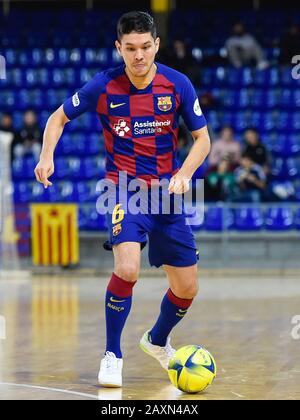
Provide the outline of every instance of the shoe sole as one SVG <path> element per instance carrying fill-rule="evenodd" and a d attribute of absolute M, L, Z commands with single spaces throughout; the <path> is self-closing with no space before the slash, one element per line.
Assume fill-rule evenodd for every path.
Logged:
<path fill-rule="evenodd" d="M 158 361 L 158 362 L 162 368 L 166 371 L 168 371 L 168 369 L 163 366 L 162 365 L 158 359 L 144 347 L 141 341 L 140 340 L 139 346 L 141 350 L 145 352 L 145 353 L 153 358 Z"/>
<path fill-rule="evenodd" d="M 123 386 L 121 385 L 114 384 L 108 383 L 103 383 L 99 382 L 99 384 L 101 387 L 112 388 L 120 388 Z"/>

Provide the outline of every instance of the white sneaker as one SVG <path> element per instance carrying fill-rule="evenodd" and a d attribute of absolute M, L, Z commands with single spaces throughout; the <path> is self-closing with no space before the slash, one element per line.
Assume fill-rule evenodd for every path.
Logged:
<path fill-rule="evenodd" d="M 100 368 L 98 376 L 98 381 L 101 386 L 106 387 L 110 387 L 115 388 L 122 387 L 122 377 L 123 359 L 116 357 L 114 353 L 110 352 L 106 352 L 106 353 L 100 364 Z"/>
<path fill-rule="evenodd" d="M 170 337 L 167 338 L 167 342 L 165 346 L 164 347 L 156 345 L 153 345 L 149 340 L 149 332 L 151 331 L 146 331 L 140 341 L 139 347 L 140 345 L 140 347 L 144 352 L 158 360 L 162 367 L 167 371 L 168 367 L 169 361 L 176 351 L 175 349 L 171 347 L 170 342 Z"/>

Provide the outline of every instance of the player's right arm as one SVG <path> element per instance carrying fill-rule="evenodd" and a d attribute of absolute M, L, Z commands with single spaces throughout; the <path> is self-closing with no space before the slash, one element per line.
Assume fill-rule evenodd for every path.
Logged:
<path fill-rule="evenodd" d="M 71 97 L 66 100 L 48 119 L 44 133 L 43 144 L 40 160 L 35 169 L 35 174 L 37 181 L 43 184 L 45 188 L 52 185 L 48 178 L 54 173 L 54 154 L 55 148 L 63 132 L 66 123 L 78 117 L 87 111 L 96 111 L 98 100 L 106 81 L 104 72 L 101 73 L 99 73 Z"/>
<path fill-rule="evenodd" d="M 39 161 L 35 169 L 35 174 L 37 181 L 43 184 L 45 188 L 52 185 L 48 178 L 54 173 L 54 151 L 57 144 L 63 132 L 65 124 L 70 121 L 64 111 L 62 104 L 48 119 L 44 133 L 43 141 L 43 145 Z"/>

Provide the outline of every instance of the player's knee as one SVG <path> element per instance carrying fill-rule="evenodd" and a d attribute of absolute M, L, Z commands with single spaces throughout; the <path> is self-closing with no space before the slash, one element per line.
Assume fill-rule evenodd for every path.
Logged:
<path fill-rule="evenodd" d="M 118 276 L 126 281 L 133 282 L 137 281 L 139 273 L 139 268 L 137 264 L 131 263 L 128 263 L 130 262 L 120 265 L 114 270 L 117 276 Z"/>
<path fill-rule="evenodd" d="M 181 285 L 174 288 L 173 293 L 178 297 L 184 299 L 193 299 L 197 295 L 199 290 L 198 281 L 194 281 L 186 285 Z"/>

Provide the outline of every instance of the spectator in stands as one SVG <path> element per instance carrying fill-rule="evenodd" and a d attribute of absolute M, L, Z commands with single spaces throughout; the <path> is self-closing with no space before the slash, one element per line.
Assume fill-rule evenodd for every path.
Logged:
<path fill-rule="evenodd" d="M 283 35 L 280 41 L 280 62 L 283 64 L 290 64 L 293 56 L 298 55 L 300 54 L 300 30 L 298 25 L 296 24 L 292 24 L 286 31 Z"/>
<path fill-rule="evenodd" d="M 38 160 L 40 155 L 42 140 L 42 135 L 41 130 L 38 124 L 37 117 L 34 111 L 29 110 L 25 112 L 23 119 L 24 124 L 20 132 L 20 140 L 14 148 L 14 157 L 22 157 L 26 155 L 33 155 L 36 160 Z"/>
<path fill-rule="evenodd" d="M 206 175 L 205 180 L 205 201 L 226 201 L 232 194 L 235 183 L 235 177 L 230 167 L 230 161 L 224 157 L 219 163 L 216 169 L 211 171 Z"/>
<path fill-rule="evenodd" d="M 215 167 L 220 163 L 222 159 L 227 158 L 232 166 L 235 167 L 239 164 L 241 155 L 241 147 L 239 142 L 234 139 L 234 133 L 233 129 L 229 126 L 225 126 L 221 132 L 220 138 L 216 140 L 212 143 L 211 151 L 209 155 L 209 162 L 210 166 Z"/>
<path fill-rule="evenodd" d="M 194 85 L 199 84 L 200 71 L 199 66 L 197 60 L 193 56 L 186 43 L 181 39 L 174 39 L 173 43 L 171 48 L 163 48 L 158 56 L 158 60 L 164 64 L 168 65 L 181 72 L 188 76 Z"/>
<path fill-rule="evenodd" d="M 234 67 L 239 68 L 249 65 L 256 65 L 260 69 L 265 69 L 268 65 L 267 61 L 265 60 L 263 50 L 254 37 L 254 36 L 246 32 L 244 25 L 240 21 L 233 26 L 232 34 L 227 40 L 225 44 L 228 53 L 228 57 L 230 62 Z"/>
<path fill-rule="evenodd" d="M 265 147 L 262 143 L 259 136 L 258 131 L 254 128 L 248 128 L 244 134 L 245 143 L 244 153 L 249 156 L 250 156 L 253 162 L 263 167 L 263 169 L 266 175 L 269 173 L 269 158 L 268 153 Z"/>
<path fill-rule="evenodd" d="M 254 203 L 261 202 L 264 193 L 266 189 L 266 177 L 262 167 L 254 162 L 250 156 L 245 153 L 242 156 L 241 163 L 240 167 L 236 169 L 235 173 L 236 179 L 237 187 L 232 197 L 232 201 L 239 202 L 252 202 Z"/>
<path fill-rule="evenodd" d="M 0 131 L 6 132 L 12 134 L 13 138 L 11 146 L 11 160 L 13 155 L 13 150 L 15 146 L 19 141 L 20 137 L 19 138 L 19 133 L 15 129 L 13 125 L 13 119 L 11 114 L 6 112 L 7 113 L 3 113 L 0 122 Z"/>
<path fill-rule="evenodd" d="M 219 105 L 217 98 L 210 92 L 209 91 L 205 91 L 199 98 L 200 106 L 204 114 L 212 110 L 214 110 L 218 109 Z"/>

